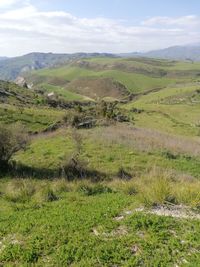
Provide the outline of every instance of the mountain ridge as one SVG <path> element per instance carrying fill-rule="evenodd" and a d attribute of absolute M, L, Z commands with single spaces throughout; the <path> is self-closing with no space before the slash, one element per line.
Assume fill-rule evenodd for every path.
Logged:
<path fill-rule="evenodd" d="M 0 60 L 0 79 L 3 80 L 14 80 L 19 76 L 24 73 L 28 71 L 41 69 L 45 68 L 49 68 L 69 62 L 76 59 L 82 58 L 95 57 L 101 56 L 108 57 L 106 56 L 112 57 L 116 56 L 115 55 L 107 53 L 84 53 L 64 54 L 44 53 L 38 52 L 34 52 L 25 55 L 11 58 L 8 58 Z"/>
<path fill-rule="evenodd" d="M 153 50 L 146 52 L 141 52 L 123 53 L 119 54 L 119 56 L 126 57 L 142 57 L 153 58 L 171 60 L 184 61 L 186 60 L 193 61 L 197 62 L 200 61 L 200 43 L 196 43 L 196 44 L 185 45 L 181 46 L 177 45 L 175 46 L 171 46 L 163 49 Z"/>

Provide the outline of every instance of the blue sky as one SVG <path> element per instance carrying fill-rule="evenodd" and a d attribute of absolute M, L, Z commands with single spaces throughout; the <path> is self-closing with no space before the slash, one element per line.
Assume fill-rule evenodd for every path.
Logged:
<path fill-rule="evenodd" d="M 190 14 L 190 15 L 194 14 L 198 15 L 200 12 L 200 1 L 196 0 L 102 0 L 98 1 L 92 0 L 60 0 L 54 1 L 42 0 L 44 1 L 38 0 L 40 1 L 31 1 L 39 7 L 44 10 L 64 10 L 77 16 L 84 17 L 93 18 L 98 16 L 102 16 L 110 18 L 119 19 L 135 20 L 143 19 L 148 17 L 157 16 L 184 16 Z"/>
<path fill-rule="evenodd" d="M 121 52 L 144 51 L 163 48 L 173 45 L 196 43 L 200 42 L 200 1 L 194 0 L 168 0 L 164 1 L 152 0 L 103 0 L 99 1 L 87 0 L 0 0 L 0 46 L 1 56 L 13 56 L 28 53 L 33 51 L 65 53 L 80 52 L 80 51 L 91 52 L 112 52 L 116 53 Z"/>

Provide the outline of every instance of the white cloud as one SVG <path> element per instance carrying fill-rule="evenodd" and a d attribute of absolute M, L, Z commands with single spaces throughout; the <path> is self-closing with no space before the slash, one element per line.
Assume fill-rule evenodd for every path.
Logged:
<path fill-rule="evenodd" d="M 200 26 L 200 17 L 194 15 L 190 15 L 188 16 L 184 16 L 175 18 L 167 17 L 154 17 L 149 19 L 142 22 L 142 25 L 149 26 L 171 26 L 188 27 L 196 27 Z"/>
<path fill-rule="evenodd" d="M 0 8 L 6 8 L 11 6 L 15 4 L 20 2 L 22 0 L 0 0 Z"/>
<path fill-rule="evenodd" d="M 200 39 L 200 18 L 196 16 L 189 16 L 176 18 L 164 17 L 159 17 L 151 18 L 143 22 L 139 25 L 126 26 L 120 21 L 103 18 L 96 18 L 92 19 L 84 18 L 79 18 L 68 13 L 59 11 L 52 12 L 45 12 L 40 10 L 24 1 L 20 1 L 21 5 L 19 8 L 13 7 L 7 10 L 0 10 L 0 47 L 1 55 L 6 55 L 10 56 L 23 54 L 34 51 L 51 52 L 64 52 L 68 53 L 80 51 L 93 52 L 93 51 L 106 52 L 115 52 L 138 51 L 155 49 L 164 47 L 192 42 L 198 42 Z M 11 3 L 15 4 L 17 0 L 5 0 Z"/>

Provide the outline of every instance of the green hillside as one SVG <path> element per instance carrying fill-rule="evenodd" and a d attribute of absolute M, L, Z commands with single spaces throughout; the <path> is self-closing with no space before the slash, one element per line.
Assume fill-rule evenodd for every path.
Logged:
<path fill-rule="evenodd" d="M 194 137 L 199 135 L 199 109 L 200 105 L 199 96 L 199 87 L 198 82 L 197 84 L 180 86 L 173 88 L 167 88 L 160 91 L 149 94 L 127 104 L 126 107 L 128 110 L 136 108 L 143 111 L 135 116 L 136 124 L 143 127 L 153 128 L 175 134 L 189 135 Z"/>
<path fill-rule="evenodd" d="M 95 58 L 78 60 L 68 65 L 57 68 L 45 69 L 33 72 L 25 78 L 29 81 L 27 82 L 33 83 L 36 87 L 41 88 L 43 83 L 50 85 L 62 87 L 64 91 L 68 92 L 69 91 L 92 98 L 99 97 L 105 97 L 98 85 L 100 82 L 102 90 L 107 92 L 107 97 L 111 97 L 121 99 L 127 94 L 137 94 L 152 90 L 157 90 L 165 87 L 188 82 L 198 81 L 199 73 L 199 63 L 190 63 L 160 60 L 156 60 L 143 58 L 128 59 L 103 57 L 97 57 Z M 105 87 L 101 81 L 101 79 L 112 79 L 113 84 L 116 82 L 124 86 L 126 93 L 122 94 L 121 93 L 113 94 L 113 90 L 118 90 L 112 85 L 109 86 L 110 90 Z M 93 80 L 93 84 L 91 86 L 91 80 Z M 63 93 L 58 93 L 63 97 Z M 93 94 L 90 93 L 93 89 Z M 65 98 L 68 98 L 66 94 Z"/>
<path fill-rule="evenodd" d="M 199 76 L 200 68 L 199 63 L 190 63 L 141 58 L 95 58 L 76 60 L 65 66 L 35 71 L 27 74 L 25 78 L 28 84 L 34 84 L 31 89 L 21 87 L 9 82 L 0 82 L 0 265 L 5 266 L 153 266 L 198 266 L 200 261 L 199 245 L 200 221 L 200 88 Z"/>

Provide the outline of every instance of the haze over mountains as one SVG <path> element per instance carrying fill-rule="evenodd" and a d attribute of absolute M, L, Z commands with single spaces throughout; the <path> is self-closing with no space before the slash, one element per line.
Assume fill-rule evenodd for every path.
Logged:
<path fill-rule="evenodd" d="M 183 60 L 200 61 L 200 44 L 190 44 L 192 45 L 178 46 L 174 46 L 162 49 L 149 51 L 149 52 L 140 53 L 136 52 L 130 53 L 126 53 L 120 54 L 120 56 L 127 57 L 145 57 L 156 58 L 172 60 Z"/>
<path fill-rule="evenodd" d="M 7 57 L 0 57 L 0 61 L 3 60 L 7 59 Z"/>
<path fill-rule="evenodd" d="M 191 44 L 193 45 L 179 46 L 173 46 L 168 48 L 157 50 L 141 53 L 136 52 L 130 53 L 115 54 L 103 53 L 84 53 L 64 54 L 42 53 L 31 53 L 23 56 L 10 58 L 0 57 L 0 79 L 5 80 L 14 80 L 20 75 L 28 71 L 40 69 L 53 67 L 68 63 L 74 60 L 85 58 L 94 57 L 140 57 L 157 58 L 171 60 L 175 60 L 200 61 L 200 44 Z"/>
<path fill-rule="evenodd" d="M 176 60 L 185 60 L 200 61 L 200 44 L 196 45 L 180 46 L 175 46 L 160 50 L 151 51 L 143 54 L 143 56 L 155 58 L 169 59 Z"/>

